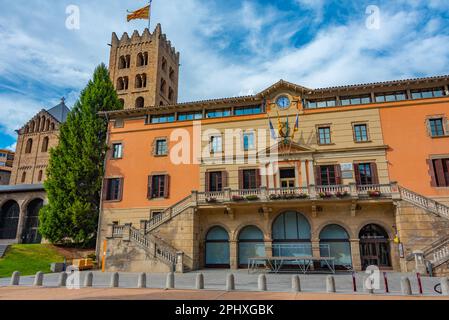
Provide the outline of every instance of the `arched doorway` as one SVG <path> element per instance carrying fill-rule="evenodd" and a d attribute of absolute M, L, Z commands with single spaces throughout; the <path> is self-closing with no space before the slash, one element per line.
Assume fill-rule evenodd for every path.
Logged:
<path fill-rule="evenodd" d="M 311 227 L 304 215 L 295 211 L 288 211 L 278 216 L 273 224 L 272 230 L 273 248 L 273 256 L 277 257 L 310 256 L 312 255 L 311 238 Z"/>
<path fill-rule="evenodd" d="M 43 205 L 43 199 L 33 199 L 27 206 L 26 213 L 23 230 L 22 235 L 22 243 L 27 244 L 41 243 L 41 236 L 38 231 L 39 219 L 39 212 Z"/>
<path fill-rule="evenodd" d="M 260 257 L 264 257 L 265 255 L 264 236 L 262 231 L 258 228 L 254 226 L 247 226 L 241 230 L 238 239 L 238 249 L 239 263 L 239 267 L 248 267 L 248 258 Z"/>
<path fill-rule="evenodd" d="M 229 236 L 227 232 L 224 228 L 216 226 L 216 227 L 211 228 L 207 234 L 206 239 L 205 266 L 212 268 L 230 268 L 230 253 Z"/>
<path fill-rule="evenodd" d="M 374 265 L 385 268 L 391 267 L 390 248 L 389 238 L 387 232 L 380 226 L 376 224 L 369 224 L 362 228 L 359 234 L 360 244 L 360 250 L 362 266 L 364 270 L 370 265 Z"/>
<path fill-rule="evenodd" d="M 16 201 L 12 200 L 8 200 L 1 208 L 0 213 L 0 239 L 15 239 L 17 235 L 17 231 L 20 213 L 20 208 Z"/>
<path fill-rule="evenodd" d="M 329 256 L 334 258 L 336 268 L 343 269 L 347 269 L 352 267 L 352 263 L 351 248 L 348 234 L 344 228 L 340 226 L 335 224 L 331 224 L 322 229 L 320 233 L 320 256 L 325 257 Z"/>

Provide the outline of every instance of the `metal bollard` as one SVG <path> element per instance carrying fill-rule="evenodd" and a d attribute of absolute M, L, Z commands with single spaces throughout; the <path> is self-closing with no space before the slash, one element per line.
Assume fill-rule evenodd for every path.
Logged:
<path fill-rule="evenodd" d="M 84 287 L 92 287 L 93 283 L 93 274 L 92 272 L 88 272 L 86 275 L 86 276 L 84 280 Z"/>
<path fill-rule="evenodd" d="M 202 273 L 198 273 L 200 274 L 197 274 L 196 279 L 196 286 L 195 286 L 197 290 L 201 290 L 204 289 L 204 277 Z"/>
<path fill-rule="evenodd" d="M 231 291 L 235 290 L 235 279 L 233 274 L 229 274 L 227 275 L 226 284 L 226 291 Z"/>
<path fill-rule="evenodd" d="M 141 273 L 138 278 L 138 281 L 137 288 L 146 288 L 146 279 L 147 281 L 146 275 L 145 273 Z"/>
<path fill-rule="evenodd" d="M 14 273 L 13 271 L 12 277 L 10 283 L 11 286 L 18 286 L 20 281 L 20 273 L 19 271 L 15 271 Z"/>
<path fill-rule="evenodd" d="M 333 276 L 327 276 L 326 281 L 326 291 L 329 293 L 335 293 L 336 291 L 335 284 L 335 280 Z"/>
<path fill-rule="evenodd" d="M 422 296 L 423 292 L 423 288 L 422 284 L 421 275 L 420 273 L 417 273 L 417 278 L 419 290 L 419 292 Z"/>
<path fill-rule="evenodd" d="M 352 278 L 353 292 L 357 292 L 357 287 L 356 278 L 356 274 L 354 271 L 352 274 Z"/>
<path fill-rule="evenodd" d="M 384 280 L 385 289 L 386 293 L 389 293 L 389 288 L 387 274 L 386 272 L 383 272 Z"/>
<path fill-rule="evenodd" d="M 401 280 L 401 291 L 403 295 L 412 295 L 411 285 L 410 281 L 408 277 L 402 277 Z"/>
<path fill-rule="evenodd" d="M 258 289 L 261 291 L 267 291 L 267 280 L 265 275 L 264 274 L 260 274 L 262 275 L 259 275 L 258 280 Z"/>
<path fill-rule="evenodd" d="M 68 276 L 66 272 L 64 271 L 62 271 L 59 275 L 58 282 L 58 286 L 61 287 L 65 287 L 67 282 L 67 278 Z"/>
<path fill-rule="evenodd" d="M 292 291 L 295 292 L 301 292 L 301 290 L 300 279 L 298 275 L 294 275 L 292 278 Z"/>
<path fill-rule="evenodd" d="M 449 278 L 445 277 L 446 278 L 441 278 L 441 287 L 442 295 L 447 296 L 449 296 Z"/>
<path fill-rule="evenodd" d="M 37 272 L 35 277 L 34 280 L 33 286 L 42 286 L 43 284 L 43 279 L 44 275 L 41 271 Z"/>
<path fill-rule="evenodd" d="M 115 272 L 117 273 L 113 273 L 111 277 L 110 287 L 112 288 L 116 288 L 119 287 L 119 273 Z"/>
<path fill-rule="evenodd" d="M 175 287 L 175 276 L 173 272 L 171 272 L 167 274 L 166 283 L 166 289 L 174 289 Z"/>

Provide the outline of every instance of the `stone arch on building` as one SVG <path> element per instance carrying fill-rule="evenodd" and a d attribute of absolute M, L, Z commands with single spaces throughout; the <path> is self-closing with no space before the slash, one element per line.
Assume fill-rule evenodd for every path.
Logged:
<path fill-rule="evenodd" d="M 329 223 L 321 229 L 319 234 L 320 246 L 320 257 L 331 257 L 335 259 L 334 262 L 336 267 L 340 269 L 347 270 L 351 270 L 353 265 L 351 247 L 350 238 L 350 234 L 347 229 L 340 224 L 334 223 Z M 322 262 L 322 268 L 324 265 Z"/>
<path fill-rule="evenodd" d="M 342 227 L 348 234 L 350 239 L 358 239 L 358 232 L 361 230 L 357 229 L 353 230 L 344 222 L 340 220 L 326 220 L 326 221 L 322 223 L 317 227 L 313 233 L 313 237 L 319 239 L 319 236 L 323 229 L 329 225 L 338 225 Z"/>
<path fill-rule="evenodd" d="M 360 250 L 362 269 L 366 270 L 368 266 L 374 265 L 380 268 L 392 268 L 392 251 L 388 231 L 381 224 L 375 223 L 368 223 L 361 228 L 359 232 Z"/>
<path fill-rule="evenodd" d="M 136 100 L 135 104 L 135 108 L 144 108 L 145 101 L 143 97 L 138 97 Z"/>
<path fill-rule="evenodd" d="M 219 225 L 214 225 L 206 231 L 205 240 L 205 266 L 209 268 L 230 268 L 230 238 L 229 231 L 223 227 Z"/>
<path fill-rule="evenodd" d="M 261 228 L 255 225 L 246 225 L 245 227 L 241 228 L 237 234 L 238 248 L 237 247 L 238 263 L 238 267 L 248 267 L 249 259 L 256 257 L 264 257 L 266 254 L 265 249 L 264 234 Z"/>
<path fill-rule="evenodd" d="M 41 242 L 42 238 L 38 230 L 39 224 L 39 210 L 43 207 L 44 203 L 44 199 L 37 197 L 25 201 L 23 205 L 24 210 L 24 220 L 22 229 L 21 242 L 25 244 L 32 244 Z"/>
<path fill-rule="evenodd" d="M 5 239 L 16 239 L 17 235 L 20 216 L 20 207 L 17 201 L 13 199 L 9 199 L 1 203 L 0 210 L 0 239 L 4 240 Z"/>

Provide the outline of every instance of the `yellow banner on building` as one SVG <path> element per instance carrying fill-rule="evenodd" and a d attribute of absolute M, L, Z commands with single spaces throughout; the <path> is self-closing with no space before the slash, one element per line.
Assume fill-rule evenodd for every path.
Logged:
<path fill-rule="evenodd" d="M 145 7 L 132 12 L 131 13 L 127 15 L 127 20 L 128 22 L 132 20 L 141 19 L 149 19 L 150 15 L 151 5 L 149 5 Z"/>

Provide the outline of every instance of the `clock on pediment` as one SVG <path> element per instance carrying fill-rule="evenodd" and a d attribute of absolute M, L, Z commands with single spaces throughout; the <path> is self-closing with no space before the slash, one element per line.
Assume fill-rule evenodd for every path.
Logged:
<path fill-rule="evenodd" d="M 283 94 L 283 95 L 278 96 L 275 101 L 277 107 L 282 110 L 287 109 L 291 106 L 291 100 L 289 96 Z"/>

